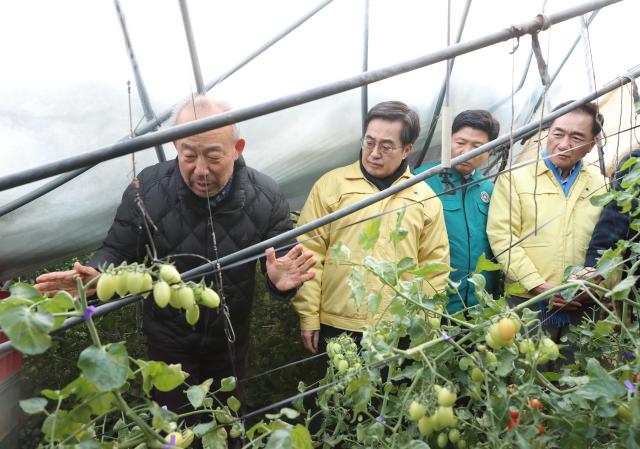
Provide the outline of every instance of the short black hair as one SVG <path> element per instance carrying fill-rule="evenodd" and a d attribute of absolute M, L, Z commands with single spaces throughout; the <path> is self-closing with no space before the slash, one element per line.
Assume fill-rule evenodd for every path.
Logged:
<path fill-rule="evenodd" d="M 490 142 L 498 137 L 500 129 L 500 124 L 492 115 L 489 111 L 483 110 L 465 110 L 457 115 L 454 119 L 452 125 L 452 135 L 464 127 L 469 127 L 478 130 L 486 132 Z"/>
<path fill-rule="evenodd" d="M 588 115 L 592 118 L 592 124 L 591 129 L 593 137 L 597 137 L 601 133 L 604 122 L 603 116 L 598 112 L 598 108 L 596 104 L 592 102 L 588 102 L 577 107 L 570 112 L 580 111 Z M 574 100 L 570 100 L 562 103 L 553 108 L 552 112 L 564 107 L 569 104 L 574 102 Z M 553 120 L 549 126 L 550 128 L 553 124 Z"/>
<path fill-rule="evenodd" d="M 378 104 L 371 108 L 368 113 L 363 128 L 363 133 L 365 133 L 369 123 L 373 119 L 378 118 L 390 121 L 400 121 L 403 125 L 400 137 L 403 147 L 414 143 L 420 132 L 420 123 L 418 113 L 404 103 L 399 101 L 386 101 Z"/>

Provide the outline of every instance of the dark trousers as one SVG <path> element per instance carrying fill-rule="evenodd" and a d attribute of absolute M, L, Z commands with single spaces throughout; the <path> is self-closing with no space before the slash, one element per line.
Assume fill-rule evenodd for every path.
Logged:
<path fill-rule="evenodd" d="M 235 348 L 236 355 L 234 359 L 236 374 L 233 369 L 226 343 L 223 348 L 218 348 L 214 351 L 207 351 L 197 348 L 187 350 L 183 349 L 169 348 L 150 339 L 147 343 L 149 360 L 163 361 L 168 364 L 181 364 L 182 370 L 190 374 L 185 381 L 188 386 L 200 384 L 208 379 L 214 379 L 210 391 L 214 391 L 219 388 L 221 379 L 235 375 L 240 379 L 244 377 L 245 371 L 245 357 L 249 345 L 236 343 Z M 162 392 L 155 389 L 152 390 L 152 399 L 162 406 L 166 405 L 169 410 L 179 414 L 187 412 L 192 410 L 185 392 L 188 387 L 184 384 L 169 392 Z M 224 404 L 228 397 L 232 395 L 237 397 L 242 401 L 243 392 L 240 384 L 238 384 L 235 391 L 217 396 Z M 196 417 L 186 421 L 190 424 L 199 421 Z"/>

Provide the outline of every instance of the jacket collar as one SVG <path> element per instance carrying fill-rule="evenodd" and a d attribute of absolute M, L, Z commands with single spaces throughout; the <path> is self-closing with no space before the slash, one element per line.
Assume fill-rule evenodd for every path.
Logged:
<path fill-rule="evenodd" d="M 543 159 L 542 161 L 542 155 L 541 153 L 540 159 L 537 163 L 536 172 L 536 176 L 539 176 L 547 172 L 551 173 L 553 175 L 550 168 L 547 165 Z M 579 174 L 583 174 L 582 173 L 587 171 L 587 165 L 589 164 L 584 163 L 584 158 L 582 159 L 583 163 L 580 164 Z"/>
<path fill-rule="evenodd" d="M 347 167 L 345 175 L 345 179 L 353 179 L 351 180 L 361 179 L 365 181 L 365 182 L 369 182 L 365 177 L 360 168 L 360 161 L 358 160 L 353 163 Z M 392 184 L 395 184 L 403 180 L 411 178 L 411 172 L 408 166 L 405 172 Z"/>

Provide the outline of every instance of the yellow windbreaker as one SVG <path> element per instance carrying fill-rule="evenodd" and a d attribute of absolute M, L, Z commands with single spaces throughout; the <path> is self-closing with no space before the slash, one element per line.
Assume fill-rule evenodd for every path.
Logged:
<path fill-rule="evenodd" d="M 347 282 L 353 267 L 337 264 L 329 260 L 328 249 L 340 242 L 350 249 L 352 262 L 359 263 L 368 255 L 380 260 L 395 262 L 409 256 L 421 266 L 429 262 L 449 263 L 449 246 L 441 203 L 429 186 L 421 182 L 392 196 L 336 221 L 305 234 L 298 239 L 307 249 L 314 252 L 317 261 L 315 278 L 302 285 L 292 303 L 300 316 L 301 330 L 319 330 L 320 323 L 345 330 L 362 331 L 366 324 L 379 318 L 370 314 L 365 300 L 358 310 Z M 298 224 L 304 224 L 359 201 L 379 191 L 363 176 L 358 161 L 351 165 L 328 172 L 315 183 L 303 208 Z M 365 251 L 358 244 L 358 235 L 367 223 L 352 224 L 382 212 L 401 208 L 406 205 L 402 227 L 408 230 L 407 238 L 398 243 L 396 255 L 388 236 L 395 226 L 397 214 L 393 213 L 382 216 L 379 239 L 373 249 Z M 440 272 L 425 280 L 423 291 L 428 295 L 445 290 L 448 273 Z M 381 291 L 382 285 L 375 276 L 367 272 L 364 281 L 368 292 Z M 386 309 L 392 295 L 386 287 L 382 292 L 383 298 L 378 308 L 378 313 Z M 401 182 L 413 176 L 408 169 L 394 184 Z"/>
<path fill-rule="evenodd" d="M 488 216 L 487 233 L 493 251 L 507 276 L 507 285 L 519 283 L 528 290 L 547 282 L 557 285 L 561 284 L 565 269 L 569 266 L 582 266 L 592 233 L 602 209 L 589 203 L 591 197 L 605 192 L 605 182 L 603 176 L 584 161 L 567 198 L 552 172 L 542 160 L 537 164 L 532 164 L 499 176 L 492 195 Z M 511 196 L 508 191 L 511 179 Z"/>

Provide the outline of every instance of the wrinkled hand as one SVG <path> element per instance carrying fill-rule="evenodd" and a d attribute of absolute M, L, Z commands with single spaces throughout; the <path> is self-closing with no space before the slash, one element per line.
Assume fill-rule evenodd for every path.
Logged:
<path fill-rule="evenodd" d="M 546 299 L 547 303 L 552 303 L 553 309 L 573 310 L 577 310 L 582 307 L 582 303 L 579 301 L 574 301 L 568 302 L 563 299 L 561 295 L 556 294 L 551 297 Z M 555 287 L 555 285 L 546 282 L 530 290 L 531 294 L 538 295 L 545 292 L 550 289 Z"/>
<path fill-rule="evenodd" d="M 266 249 L 266 267 L 269 278 L 273 284 L 279 291 L 284 292 L 298 287 L 305 282 L 314 278 L 315 273 L 308 271 L 316 264 L 316 260 L 311 251 L 305 252 L 302 246 L 298 244 L 291 249 L 284 257 L 276 258 L 274 247 Z"/>
<path fill-rule="evenodd" d="M 73 269 L 68 271 L 54 272 L 44 274 L 36 278 L 36 284 L 33 286 L 42 293 L 53 295 L 59 291 L 63 290 L 68 292 L 74 297 L 78 296 L 76 281 L 80 277 L 85 284 L 95 277 L 99 275 L 98 271 L 91 267 L 82 265 L 78 262 L 75 262 Z M 91 295 L 95 292 L 95 288 L 87 290 L 87 294 Z"/>
<path fill-rule="evenodd" d="M 312 353 L 317 353 L 318 349 L 319 337 L 319 330 L 309 330 L 311 331 L 301 330 L 301 334 L 304 346 L 308 350 Z"/>

